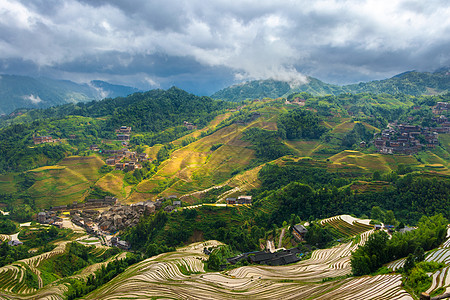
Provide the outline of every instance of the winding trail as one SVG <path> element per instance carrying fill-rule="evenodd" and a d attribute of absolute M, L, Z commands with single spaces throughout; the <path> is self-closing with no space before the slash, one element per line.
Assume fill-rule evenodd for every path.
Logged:
<path fill-rule="evenodd" d="M 278 244 L 278 247 L 276 248 L 281 248 L 282 246 L 282 240 L 284 236 L 286 228 L 283 227 L 281 232 Z"/>

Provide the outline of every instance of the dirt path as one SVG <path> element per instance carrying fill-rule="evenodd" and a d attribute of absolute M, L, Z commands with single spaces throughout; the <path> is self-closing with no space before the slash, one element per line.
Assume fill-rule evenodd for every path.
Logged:
<path fill-rule="evenodd" d="M 284 236 L 285 232 L 285 228 L 283 228 L 281 233 L 280 236 L 278 244 L 278 247 L 276 248 L 281 248 L 282 246 L 282 240 Z"/>

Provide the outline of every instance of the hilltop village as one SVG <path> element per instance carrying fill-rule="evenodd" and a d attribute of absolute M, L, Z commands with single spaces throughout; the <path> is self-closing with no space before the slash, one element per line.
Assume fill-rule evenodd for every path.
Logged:
<path fill-rule="evenodd" d="M 408 155 L 417 153 L 418 151 L 435 148 L 439 143 L 438 138 L 439 134 L 450 133 L 450 123 L 447 117 L 442 113 L 446 113 L 450 108 L 450 104 L 445 102 L 438 102 L 436 106 L 434 106 L 432 111 L 435 116 L 432 120 L 438 125 L 435 127 L 424 127 L 419 125 L 399 124 L 396 122 L 389 124 L 387 129 L 383 129 L 381 133 L 375 133 L 373 143 L 377 151 L 383 154 L 404 154 Z M 366 143 L 362 141 L 361 146 L 365 147 Z M 415 109 L 420 109 L 420 107 L 415 107 Z"/>

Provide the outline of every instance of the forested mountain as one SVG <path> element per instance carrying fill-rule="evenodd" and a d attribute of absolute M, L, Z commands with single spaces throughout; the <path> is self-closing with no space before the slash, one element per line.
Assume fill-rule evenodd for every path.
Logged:
<path fill-rule="evenodd" d="M 448 68 L 444 68 L 433 73 L 412 71 L 400 74 L 388 79 L 355 84 L 346 85 L 342 86 L 324 83 L 318 79 L 312 77 L 308 77 L 308 82 L 297 86 L 290 86 L 288 82 L 278 81 L 272 79 L 247 82 L 231 86 L 214 93 L 211 97 L 215 99 L 220 99 L 230 101 L 239 101 L 247 99 L 254 99 L 267 97 L 274 98 L 284 96 L 294 93 L 307 92 L 313 95 L 336 95 L 344 93 L 363 93 L 367 92 L 375 94 L 387 93 L 392 95 L 399 94 L 404 94 L 417 96 L 422 95 L 431 95 L 443 93 L 450 91 L 450 77 Z"/>
<path fill-rule="evenodd" d="M 143 93 L 135 93 L 127 97 L 108 98 L 100 101 L 93 101 L 86 103 L 72 103 L 50 108 L 30 111 L 13 119 L 3 120 L 5 126 L 8 122 L 17 123 L 0 130 L 0 136 L 4 146 L 0 150 L 0 170 L 22 170 L 48 163 L 64 157 L 64 152 L 69 151 L 68 147 L 43 145 L 39 147 L 30 147 L 33 143 L 32 137 L 50 135 L 54 138 L 67 139 L 71 135 L 77 135 L 77 141 L 82 140 L 86 143 L 95 142 L 100 138 L 115 139 L 115 130 L 123 125 L 130 126 L 134 132 L 140 132 L 139 136 L 135 137 L 135 142 L 150 145 L 168 142 L 188 132 L 183 122 L 189 122 L 200 128 L 204 126 L 223 109 L 233 105 L 227 102 L 213 100 L 207 97 L 199 97 L 174 87 L 166 91 L 162 90 L 153 90 Z"/>
<path fill-rule="evenodd" d="M 106 97 L 111 97 L 126 96 L 140 90 L 132 87 L 111 84 L 101 81 L 93 81 L 88 84 L 80 84 L 65 80 L 55 80 L 47 78 L 34 78 L 25 76 L 9 75 L 0 75 L 0 114 L 8 114 L 19 108 L 42 108 L 69 103 L 82 102 L 102 99 Z"/>

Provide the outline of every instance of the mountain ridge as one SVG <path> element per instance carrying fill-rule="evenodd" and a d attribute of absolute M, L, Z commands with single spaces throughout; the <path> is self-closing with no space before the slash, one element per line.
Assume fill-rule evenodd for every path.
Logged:
<path fill-rule="evenodd" d="M 293 88 L 289 86 L 289 82 L 270 79 L 251 81 L 237 84 L 223 89 L 210 96 L 214 99 L 220 99 L 230 101 L 240 101 L 248 99 L 286 97 L 291 94 L 303 92 L 307 92 L 315 96 L 336 95 L 346 93 L 350 93 L 354 94 L 367 92 L 377 94 L 385 93 L 390 94 L 406 94 L 416 96 L 441 94 L 450 91 L 450 78 L 448 68 L 441 68 L 432 73 L 427 72 L 407 71 L 386 79 L 345 85 L 338 85 L 326 83 L 314 77 L 308 77 L 308 82 Z"/>
<path fill-rule="evenodd" d="M 36 78 L 27 76 L 0 74 L 0 114 L 8 114 L 20 108 L 45 108 L 68 103 L 83 102 L 102 99 L 108 97 L 126 96 L 141 90 L 133 87 L 112 84 L 99 80 L 95 80 L 85 84 L 81 84 L 66 80 L 58 80 L 42 77 Z"/>

